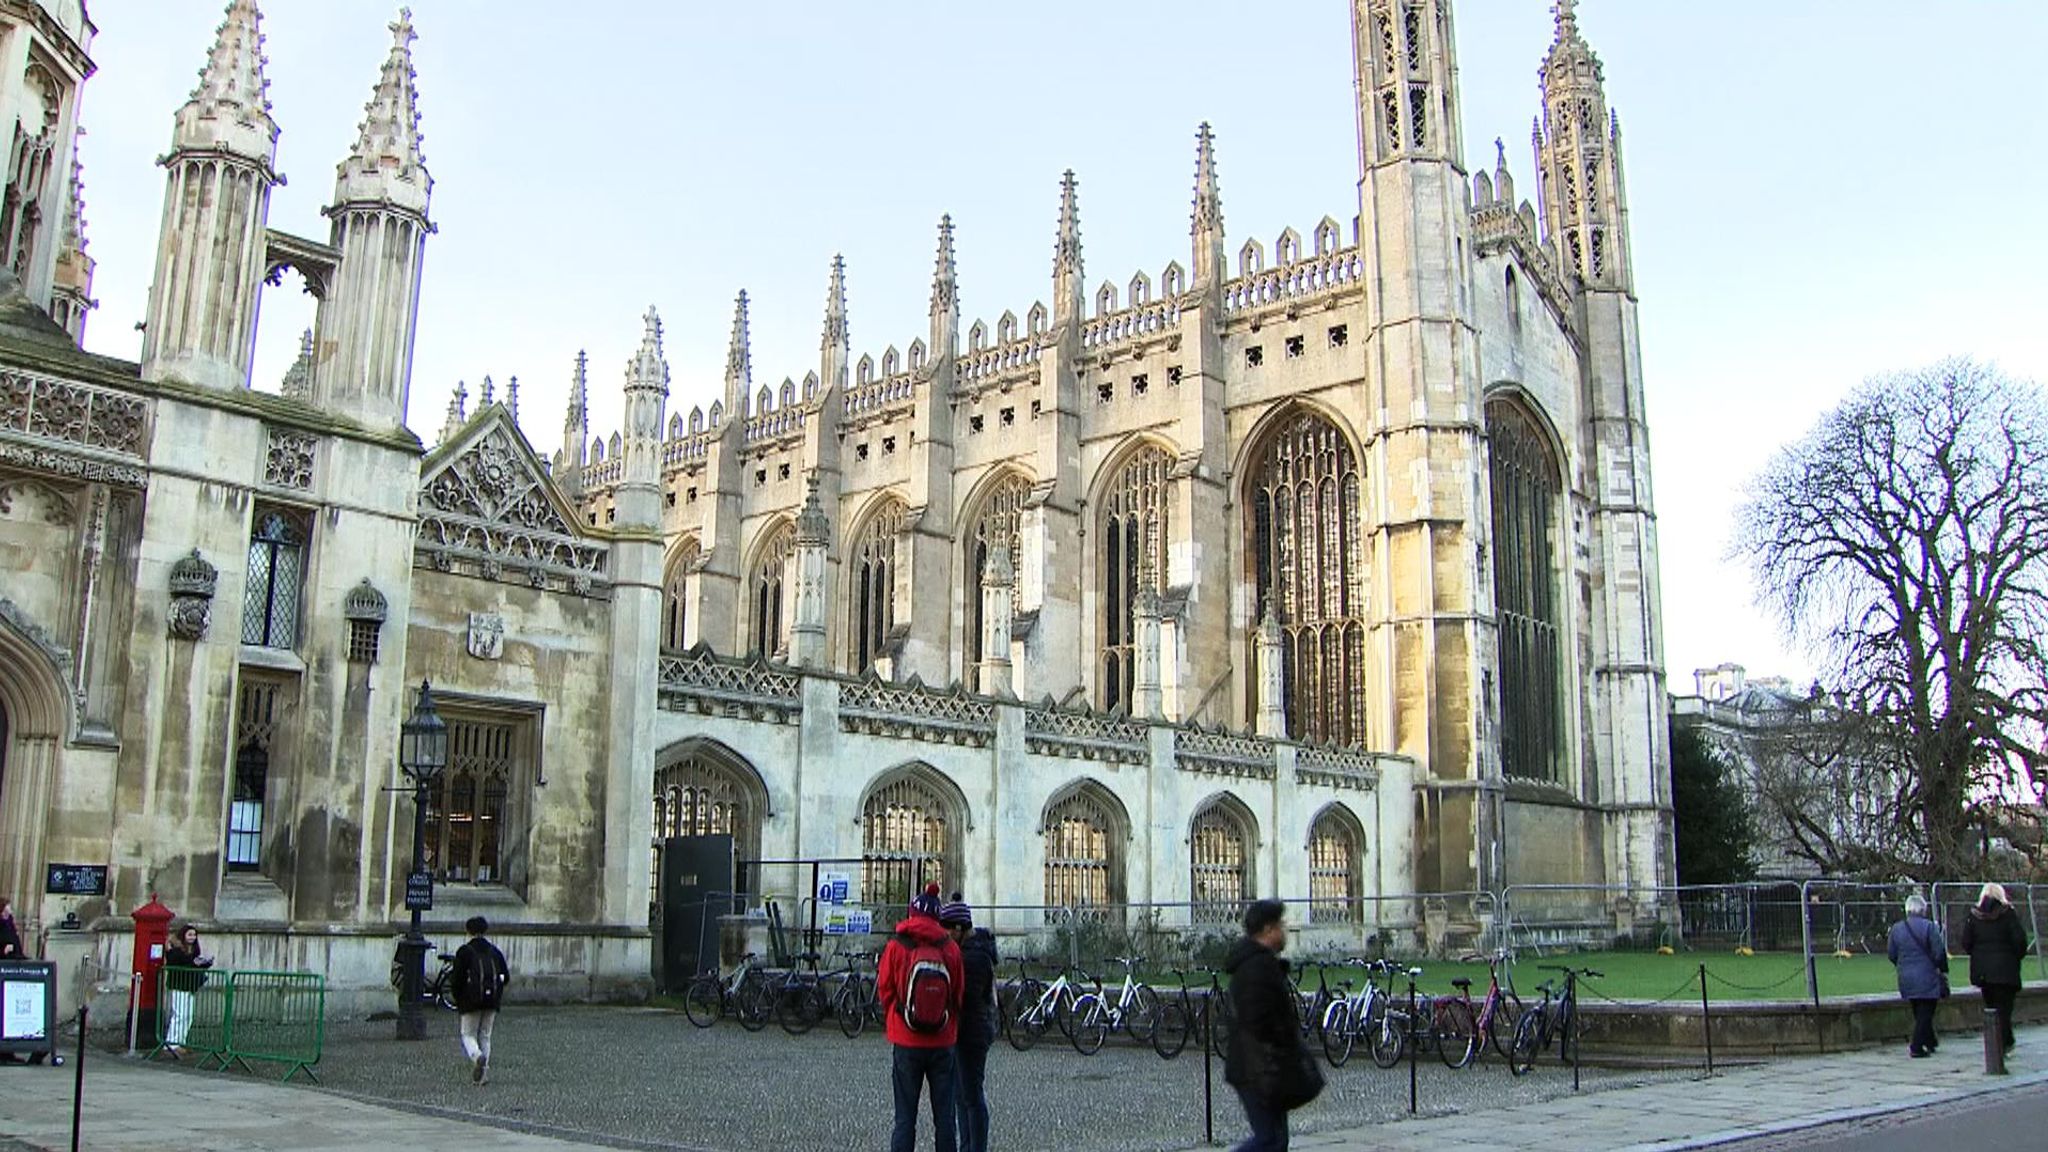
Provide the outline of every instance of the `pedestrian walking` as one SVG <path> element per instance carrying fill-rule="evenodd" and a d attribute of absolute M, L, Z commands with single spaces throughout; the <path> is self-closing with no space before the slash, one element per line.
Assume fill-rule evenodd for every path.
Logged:
<path fill-rule="evenodd" d="M 880 959 L 876 990 L 885 1016 L 885 1032 L 891 1044 L 894 1115 L 890 1152 L 915 1152 L 917 1111 L 923 1090 L 929 1085 L 935 1152 L 957 1152 L 956 1046 L 964 1003 L 965 975 L 960 948 L 940 922 L 939 885 L 930 883 L 911 903 L 908 916 L 899 922 Z"/>
<path fill-rule="evenodd" d="M 23 959 L 25 954 L 22 941 L 12 911 L 10 899 L 0 895 L 0 959 Z"/>
<path fill-rule="evenodd" d="M 1940 1043 L 1934 1028 L 1934 1015 L 1940 1000 L 1950 995 L 1948 950 L 1942 929 L 1927 916 L 1927 901 L 1916 892 L 1905 900 L 1905 917 L 1890 928 L 1887 955 L 1896 968 L 1899 993 L 1910 1004 L 1915 1024 L 1909 1044 L 1909 1055 L 1915 1059 L 1931 1056 Z"/>
<path fill-rule="evenodd" d="M 194 1014 L 196 994 L 206 983 L 205 970 L 213 965 L 215 959 L 204 951 L 196 926 L 188 923 L 173 932 L 166 943 L 163 982 L 169 1006 L 169 1018 L 162 1044 L 174 1057 L 183 1058 Z"/>
<path fill-rule="evenodd" d="M 486 918 L 474 915 L 464 924 L 470 939 L 458 950 L 455 966 L 453 995 L 459 1015 L 462 1050 L 472 1069 L 472 1082 L 479 1086 L 487 1084 L 495 1019 L 501 1006 L 504 989 L 509 982 L 509 970 L 502 952 L 485 937 L 489 928 Z"/>
<path fill-rule="evenodd" d="M 989 929 L 974 927 L 971 907 L 957 893 L 941 908 L 940 919 L 960 948 L 965 976 L 963 1006 L 955 1051 L 958 1080 L 956 1089 L 960 1152 L 988 1152 L 990 1115 L 985 1087 L 987 1058 L 996 1037 L 995 973 L 999 961 L 995 940 Z"/>
<path fill-rule="evenodd" d="M 2028 936 L 2002 885 L 1994 882 L 1985 884 L 1960 933 L 1959 946 L 1970 958 L 1970 982 L 1980 989 L 1985 1007 L 1996 1010 L 2003 1044 L 2008 1051 L 2014 1046 L 2013 1011 L 2021 983 L 2021 966 L 2031 947 Z"/>
<path fill-rule="evenodd" d="M 1229 952 L 1223 967 L 1231 976 L 1229 992 L 1235 1017 L 1226 1058 L 1226 1079 L 1238 1092 L 1252 1131 L 1250 1137 L 1236 1146 L 1236 1152 L 1280 1152 L 1288 1147 L 1287 1113 L 1311 1101 L 1324 1086 L 1321 1073 L 1305 1045 L 1299 1023 L 1298 1006 L 1287 977 L 1288 965 L 1280 956 L 1286 945 L 1285 907 L 1279 900 L 1264 899 L 1253 902 L 1244 914 L 1244 935 Z"/>

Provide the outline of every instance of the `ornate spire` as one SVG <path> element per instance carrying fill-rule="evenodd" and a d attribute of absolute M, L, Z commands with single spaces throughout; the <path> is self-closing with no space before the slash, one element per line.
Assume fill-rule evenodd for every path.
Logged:
<path fill-rule="evenodd" d="M 314 346 L 314 332 L 309 327 L 303 333 L 298 356 L 283 377 L 280 392 L 287 397 L 304 399 L 310 396 Z"/>
<path fill-rule="evenodd" d="M 845 348 L 849 346 L 849 333 L 844 275 L 844 261 L 842 256 L 835 254 L 832 264 L 826 303 L 826 311 L 821 344 L 821 349 Z"/>
<path fill-rule="evenodd" d="M 479 402 L 480 408 L 490 406 L 496 402 L 495 393 L 495 385 L 492 377 L 487 373 L 482 384 Z"/>
<path fill-rule="evenodd" d="M 515 423 L 517 422 L 519 413 L 519 385 L 517 375 L 510 377 L 506 391 L 506 406 Z"/>
<path fill-rule="evenodd" d="M 936 316 L 942 312 L 957 311 L 958 305 L 957 273 L 954 250 L 954 231 L 950 215 L 943 215 L 939 225 L 938 244 L 930 306 L 931 313 Z"/>
<path fill-rule="evenodd" d="M 274 161 L 278 127 L 270 114 L 260 13 L 255 0 L 229 0 L 215 40 L 188 101 L 177 113 L 173 149 L 221 149 L 240 157 L 260 162 L 267 170 Z"/>
<path fill-rule="evenodd" d="M 829 539 L 829 523 L 822 509 L 818 496 L 819 484 L 818 476 L 814 472 L 806 476 L 806 497 L 795 522 L 795 542 L 800 545 L 825 545 Z"/>
<path fill-rule="evenodd" d="M 569 439 L 572 444 L 581 445 L 583 438 L 581 432 L 587 428 L 587 354 L 579 349 L 576 357 L 568 399 L 567 413 L 564 430 L 575 430 L 577 434 Z"/>
<path fill-rule="evenodd" d="M 1061 200 L 1054 269 L 1056 277 L 1072 275 L 1079 283 L 1082 271 L 1082 256 L 1078 208 L 1078 192 L 1076 174 L 1070 168 L 1063 173 L 1061 188 Z"/>
<path fill-rule="evenodd" d="M 1560 44 L 1580 38 L 1576 23 L 1575 9 L 1577 0 L 1557 0 L 1553 7 L 1556 31 L 1555 42 Z"/>
<path fill-rule="evenodd" d="M 626 387 L 627 391 L 644 390 L 657 391 L 666 397 L 669 375 L 662 348 L 662 324 L 656 310 L 651 306 L 643 316 L 644 328 L 642 343 L 626 369 Z"/>
<path fill-rule="evenodd" d="M 1205 121 L 1198 126 L 1194 199 L 1191 232 L 1198 237 L 1208 231 L 1220 236 L 1223 231 L 1223 218 L 1214 152 L 1214 140 L 1210 124 Z"/>
<path fill-rule="evenodd" d="M 363 200 L 388 202 L 425 214 L 433 181 L 424 163 L 414 68 L 410 48 L 416 37 L 408 9 L 401 9 L 397 21 L 389 26 L 394 39 L 359 128 L 359 136 L 348 158 L 340 165 L 335 203 L 340 204 Z"/>
<path fill-rule="evenodd" d="M 743 399 L 747 396 L 751 383 L 751 357 L 747 293 L 743 290 L 737 294 L 730 336 L 725 376 L 729 408 L 733 406 L 732 399 L 735 395 Z"/>
<path fill-rule="evenodd" d="M 1539 70 L 1543 107 L 1535 132 L 1539 181 L 1547 238 L 1557 243 L 1560 260 L 1581 283 L 1625 288 L 1630 282 L 1621 190 L 1622 176 L 1612 120 L 1606 101 L 1602 63 L 1578 29 L 1572 0 L 1560 0 L 1556 7 L 1556 38 Z"/>
<path fill-rule="evenodd" d="M 60 251 L 84 254 L 88 245 L 85 229 L 84 205 L 82 197 L 82 163 L 74 149 L 73 159 L 62 221 L 60 237 Z"/>

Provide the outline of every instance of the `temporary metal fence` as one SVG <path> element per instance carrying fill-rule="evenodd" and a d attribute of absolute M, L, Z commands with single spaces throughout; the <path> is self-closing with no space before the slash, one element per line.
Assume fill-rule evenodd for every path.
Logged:
<path fill-rule="evenodd" d="M 159 1044 L 148 1055 L 169 1054 L 180 1058 L 197 1057 L 198 1067 L 253 1069 L 254 1062 L 282 1064 L 286 1082 L 302 1072 L 311 1080 L 324 1048 L 326 978 L 316 973 L 202 970 L 187 968 L 164 968 L 159 975 L 158 1006 L 168 1016 Z"/>

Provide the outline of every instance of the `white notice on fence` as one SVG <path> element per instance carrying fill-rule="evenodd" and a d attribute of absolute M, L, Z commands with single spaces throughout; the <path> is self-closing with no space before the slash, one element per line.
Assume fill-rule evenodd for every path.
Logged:
<path fill-rule="evenodd" d="M 0 1041 L 18 1041 L 39 1040 L 45 1038 L 46 1002 L 47 989 L 44 982 L 38 981 L 10 981 L 0 985 Z"/>

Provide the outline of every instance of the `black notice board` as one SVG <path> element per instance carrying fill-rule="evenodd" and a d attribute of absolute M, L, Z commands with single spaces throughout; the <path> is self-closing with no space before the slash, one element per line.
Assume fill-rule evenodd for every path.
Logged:
<path fill-rule="evenodd" d="M 108 868 L 103 865 L 69 864 L 50 863 L 46 870 L 46 894 L 77 896 L 106 896 Z"/>
<path fill-rule="evenodd" d="M 19 1055 L 55 1053 L 56 985 L 56 963 L 47 961 L 0 960 L 0 1053 Z"/>
<path fill-rule="evenodd" d="M 419 871 L 408 874 L 405 887 L 405 906 L 408 911 L 431 911 L 433 907 L 433 878 L 431 872 Z"/>

